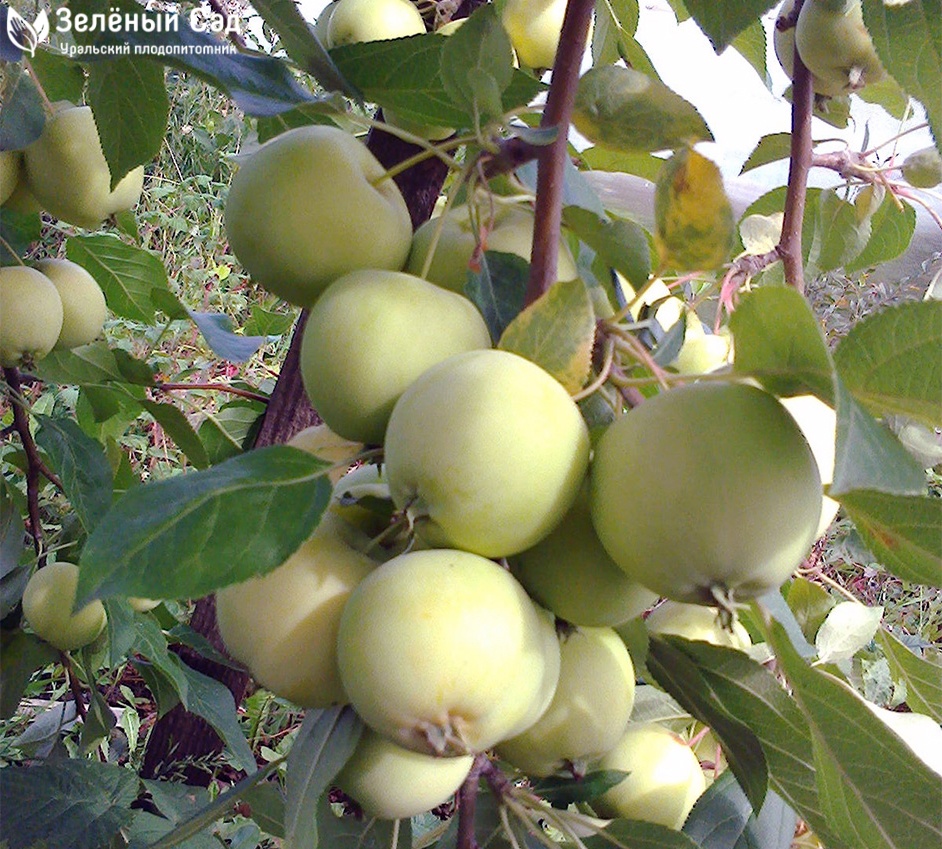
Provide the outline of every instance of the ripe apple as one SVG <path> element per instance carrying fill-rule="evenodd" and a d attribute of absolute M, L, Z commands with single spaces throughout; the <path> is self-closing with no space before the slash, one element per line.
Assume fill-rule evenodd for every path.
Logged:
<path fill-rule="evenodd" d="M 639 615 L 657 601 L 657 595 L 628 577 L 609 556 L 598 539 L 592 524 L 586 487 L 556 528 L 534 546 L 514 556 L 510 562 L 512 572 L 535 600 L 565 621 L 579 626 L 608 626 L 621 624 Z"/>
<path fill-rule="evenodd" d="M 427 255 L 432 248 L 439 226 L 441 232 L 425 279 L 456 292 L 463 293 L 470 264 L 476 248 L 476 241 L 468 206 L 462 205 L 453 208 L 443 217 L 431 218 L 416 230 L 405 270 L 421 277 Z M 519 205 L 510 206 L 498 204 L 495 209 L 493 227 L 484 237 L 484 249 L 515 254 L 529 262 L 532 250 L 534 219 L 532 211 Z M 565 282 L 579 276 L 575 263 L 567 247 L 561 242 L 558 256 L 557 279 Z M 483 205 L 479 211 L 484 224 L 491 213 Z"/>
<path fill-rule="evenodd" d="M 65 259 L 46 259 L 36 263 L 36 268 L 50 279 L 57 290 L 63 306 L 63 323 L 55 349 L 70 349 L 93 342 L 101 334 L 107 314 L 107 306 L 103 292 L 93 276 L 80 265 Z"/>
<path fill-rule="evenodd" d="M 719 620 L 719 612 L 716 608 L 667 600 L 654 609 L 644 621 L 647 631 L 651 634 L 670 634 L 680 636 L 690 640 L 704 641 L 716 645 L 729 647 L 747 651 L 752 644 L 750 636 L 740 622 L 734 621 L 731 630 L 724 629 Z"/>
<path fill-rule="evenodd" d="M 910 154 L 904 159 L 901 169 L 904 179 L 912 186 L 922 188 L 932 188 L 942 184 L 942 155 L 936 147 L 931 146 Z"/>
<path fill-rule="evenodd" d="M 254 279 L 265 288 L 288 301 L 301 306 L 310 306 L 328 284 L 343 274 L 361 268 L 399 270 L 404 263 L 411 243 L 411 220 L 400 191 L 392 180 L 384 179 L 385 169 L 358 139 L 338 128 L 316 125 L 292 129 L 267 142 L 245 158 L 232 181 L 225 211 L 226 226 L 231 248 Z"/>
<path fill-rule="evenodd" d="M 882 80 L 886 73 L 877 55 L 863 20 L 860 0 L 806 0 L 802 6 L 795 29 L 795 37 L 799 54 L 803 62 L 815 78 L 816 92 L 832 97 L 849 94 L 862 88 L 868 83 Z"/>
<path fill-rule="evenodd" d="M 386 472 L 394 503 L 414 518 L 418 535 L 433 546 L 454 546 L 489 557 L 509 556 L 533 546 L 559 523 L 573 502 L 585 477 L 589 454 L 589 434 L 577 406 L 557 380 L 530 361 L 506 351 L 490 349 L 454 355 L 423 373 L 397 400 L 386 431 L 385 452 Z"/>
<path fill-rule="evenodd" d="M 417 8 L 407 0 L 339 0 L 331 14 L 327 26 L 327 45 L 330 49 L 346 44 L 391 39 L 424 33 L 426 29 L 423 19 Z"/>
<path fill-rule="evenodd" d="M 328 477 L 335 485 L 346 473 L 364 447 L 361 443 L 348 440 L 338 435 L 323 422 L 303 429 L 290 438 L 286 444 L 308 452 L 327 462 L 335 464 L 334 468 L 328 472 Z"/>
<path fill-rule="evenodd" d="M 561 637 L 561 663 L 559 679 L 552 701 L 541 717 L 522 733 L 497 745 L 497 754 L 530 776 L 548 776 L 573 765 L 601 757 L 615 746 L 627 728 L 634 702 L 635 676 L 631 658 L 619 635 L 611 628 L 579 628 Z"/>
<path fill-rule="evenodd" d="M 314 408 L 333 431 L 345 438 L 371 444 L 382 444 L 392 408 L 404 390 L 425 370 L 455 353 L 491 347 L 490 333 L 479 311 L 467 298 L 406 273 L 381 270 L 362 270 L 352 272 L 332 282 L 310 310 L 301 348 L 301 371 L 305 388 Z"/>
<path fill-rule="evenodd" d="M 111 174 L 103 153 L 95 121 L 90 107 L 59 103 L 54 115 L 47 121 L 39 138 L 24 150 L 24 159 L 29 187 L 38 202 L 52 215 L 71 224 L 88 229 L 95 229 L 111 214 L 131 208 L 139 199 L 143 184 L 143 166 L 133 169 L 111 191 Z"/>
<path fill-rule="evenodd" d="M 231 656 L 246 665 L 256 680 L 274 693 L 304 707 L 324 707 L 349 701 L 339 676 L 335 648 L 341 613 L 353 590 L 378 564 L 349 544 L 348 532 L 340 519 L 326 514 L 313 534 L 284 564 L 266 575 L 223 588 L 216 593 L 217 618 L 221 636 Z"/>
<path fill-rule="evenodd" d="M 706 782 L 698 758 L 677 734 L 656 723 L 639 723 L 631 725 L 614 748 L 599 761 L 598 768 L 604 770 L 622 770 L 630 773 L 625 779 L 592 802 L 592 806 L 601 816 L 626 818 L 657 823 L 673 829 L 680 829 L 697 799 L 706 790 Z"/>
<path fill-rule="evenodd" d="M 811 394 L 778 399 L 792 416 L 800 428 L 811 449 L 817 464 L 822 486 L 830 485 L 833 480 L 836 444 L 836 412 L 829 406 Z M 822 509 L 816 533 L 816 539 L 825 534 L 836 516 L 840 506 L 838 502 L 822 493 Z"/>
<path fill-rule="evenodd" d="M 341 617 L 337 646 L 341 680 L 355 710 L 370 727 L 402 746 L 429 754 L 465 754 L 483 751 L 530 726 L 549 705 L 559 676 L 560 653 L 552 618 L 537 608 L 511 574 L 492 561 L 464 551 L 440 549 L 410 552 L 389 560 L 366 578 L 351 594 Z"/>
<path fill-rule="evenodd" d="M 352 755 L 333 782 L 358 803 L 367 816 L 389 819 L 407 818 L 423 813 L 448 801 L 468 776 L 474 759 L 472 755 L 438 757 L 406 749 L 367 728 L 363 733 Z"/>
<path fill-rule="evenodd" d="M 63 323 L 63 306 L 55 285 L 40 271 L 22 266 L 7 266 L 0 269 L 0 366 L 14 367 L 40 359 L 50 352 L 56 343 Z"/>
<path fill-rule="evenodd" d="M 720 597 L 751 598 L 781 585 L 804 559 L 813 541 L 821 510 L 821 483 L 812 453 L 794 420 L 774 397 L 753 386 L 731 383 L 698 383 L 667 391 L 649 399 L 610 425 L 597 444 L 592 469 L 592 517 L 601 543 L 630 578 L 673 600 L 711 605 Z"/>
<path fill-rule="evenodd" d="M 501 19 L 503 25 L 521 62 L 528 67 L 538 69 L 550 68 L 554 63 L 560 37 L 563 20 L 566 8 L 566 0 L 507 0 L 503 8 Z"/>
<path fill-rule="evenodd" d="M 59 650 L 66 651 L 79 649 L 93 642 L 103 631 L 107 622 L 106 612 L 101 600 L 94 600 L 77 611 L 73 612 L 79 573 L 78 565 L 63 561 L 58 561 L 36 570 L 30 578 L 25 588 L 22 599 L 23 614 L 36 635 Z"/>
<path fill-rule="evenodd" d="M 5 204 L 19 181 L 22 159 L 21 151 L 5 150 L 0 150 L 0 205 Z"/>

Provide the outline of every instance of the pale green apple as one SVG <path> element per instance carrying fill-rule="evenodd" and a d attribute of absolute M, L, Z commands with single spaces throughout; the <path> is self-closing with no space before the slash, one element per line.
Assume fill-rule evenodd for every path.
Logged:
<path fill-rule="evenodd" d="M 521 734 L 500 743 L 496 748 L 499 756 L 531 776 L 547 776 L 574 766 L 584 768 L 586 762 L 601 757 L 615 746 L 627 728 L 634 703 L 635 677 L 632 660 L 621 638 L 611 628 L 580 628 L 560 636 L 561 663 L 559 679 L 554 696 L 548 708 L 536 722 Z"/>
<path fill-rule="evenodd" d="M 789 78 L 793 80 L 794 72 L 795 27 L 794 23 L 788 28 L 782 28 L 779 23 L 792 15 L 796 0 L 785 0 L 778 12 L 776 23 L 773 29 L 773 43 L 774 51 L 779 62 Z M 812 74 L 812 87 L 816 93 L 824 95 L 828 86 Z"/>
<path fill-rule="evenodd" d="M 815 459 L 797 424 L 775 397 L 753 386 L 733 383 L 703 382 L 665 391 L 632 410 L 610 425 L 597 444 L 592 467 L 592 512 L 594 527 L 607 551 L 630 578 L 673 600 L 711 605 L 721 596 L 745 600 L 779 587 L 810 552 L 821 511 L 821 484 Z"/>
<path fill-rule="evenodd" d="M 559 676 L 560 653 L 551 618 L 539 611 L 510 573 L 492 561 L 464 551 L 440 549 L 410 552 L 391 559 L 367 577 L 351 594 L 341 617 L 337 646 L 340 675 L 355 711 L 372 728 L 402 746 L 429 754 L 466 754 L 483 751 L 534 723 L 550 703 Z"/>
<path fill-rule="evenodd" d="M 651 634 L 680 636 L 690 640 L 709 642 L 714 645 L 730 647 L 746 652 L 752 644 L 750 636 L 740 622 L 735 621 L 729 630 L 721 624 L 717 608 L 693 604 L 689 604 L 667 600 L 654 609 L 644 620 L 647 631 Z"/>
<path fill-rule="evenodd" d="M 334 464 L 328 475 L 332 483 L 336 484 L 355 461 L 357 456 L 364 448 L 362 443 L 345 439 L 334 432 L 324 422 L 303 429 L 290 438 L 286 444 L 308 452 L 327 462 Z"/>
<path fill-rule="evenodd" d="M 63 651 L 77 650 L 93 642 L 103 631 L 107 622 L 107 616 L 102 602 L 96 599 L 73 613 L 79 574 L 78 566 L 69 562 L 59 561 L 36 570 L 30 578 L 25 588 L 22 599 L 23 615 L 36 635 L 53 646 Z"/>
<path fill-rule="evenodd" d="M 327 514 L 313 534 L 284 564 L 268 574 L 223 588 L 216 593 L 216 611 L 220 634 L 230 654 L 247 667 L 257 682 L 274 693 L 304 707 L 324 707 L 348 702 L 337 665 L 336 642 L 341 614 L 354 588 L 379 565 L 350 544 L 351 534 L 339 518 Z"/>
<path fill-rule="evenodd" d="M 620 770 L 629 772 L 628 776 L 592 803 L 593 808 L 602 816 L 640 820 L 657 823 L 673 829 L 680 829 L 696 801 L 706 788 L 706 782 L 698 758 L 677 734 L 656 723 L 638 723 L 630 726 L 616 746 L 598 762 L 597 767 L 603 770 Z"/>
<path fill-rule="evenodd" d="M 23 266 L 7 266 L 0 269 L 0 365 L 14 367 L 40 359 L 50 352 L 55 345 L 63 324 L 63 306 L 55 285 L 41 271 Z"/>
<path fill-rule="evenodd" d="M 327 27 L 327 46 L 333 48 L 346 44 L 392 39 L 424 33 L 426 29 L 423 19 L 417 8 L 407 0 L 339 0 L 330 15 Z"/>
<path fill-rule="evenodd" d="M 459 547 L 489 557 L 510 556 L 534 545 L 561 521 L 578 494 L 588 466 L 589 434 L 578 408 L 561 384 L 531 361 L 505 351 L 490 349 L 454 355 L 423 373 L 398 399 L 386 430 L 385 453 L 386 472 L 394 502 L 413 518 L 418 534 L 431 545 Z"/>
<path fill-rule="evenodd" d="M 456 353 L 491 347 L 490 333 L 478 309 L 466 298 L 407 273 L 382 270 L 362 270 L 349 273 L 330 284 L 311 309 L 304 332 L 300 360 L 303 383 L 313 406 L 331 429 L 344 438 L 370 444 L 382 444 L 392 407 L 406 388 L 428 368 Z"/>
<path fill-rule="evenodd" d="M 256 282 L 284 299 L 301 306 L 310 306 L 331 281 L 351 271 L 363 268 L 399 270 L 404 263 L 411 244 L 411 218 L 400 191 L 371 152 L 357 138 L 335 127 L 316 125 L 292 129 L 267 142 L 244 159 L 231 184 L 225 212 L 226 228 L 231 248 Z"/>
<path fill-rule="evenodd" d="M 330 19 L 341 0 L 333 0 L 329 4 L 324 7 L 314 22 L 312 29 L 313 33 L 324 48 L 328 48 L 328 31 Z"/>
<path fill-rule="evenodd" d="M 909 154 L 904 160 L 901 167 L 902 176 L 912 186 L 922 188 L 934 188 L 942 183 L 942 155 L 937 147 L 931 146 Z"/>
<path fill-rule="evenodd" d="M 56 349 L 70 349 L 93 342 L 100 336 L 107 316 L 107 307 L 104 294 L 94 277 L 83 267 L 69 260 L 61 259 L 45 259 L 36 263 L 35 267 L 50 279 L 58 291 L 63 307 L 63 324 L 55 346 Z"/>
<path fill-rule="evenodd" d="M 448 801 L 468 776 L 474 759 L 472 755 L 439 757 L 406 749 L 367 728 L 363 733 L 352 755 L 333 782 L 358 803 L 367 816 L 389 819 L 408 818 L 428 811 Z"/>
<path fill-rule="evenodd" d="M 5 203 L 13 192 L 18 182 L 22 165 L 22 155 L 20 151 L 8 150 L 0 150 L 0 205 Z"/>
<path fill-rule="evenodd" d="M 728 366 L 731 356 L 731 338 L 728 334 L 716 333 L 706 333 L 700 319 L 694 311 L 690 310 L 686 316 L 684 339 L 680 350 L 671 365 L 681 374 L 705 374 Z"/>
<path fill-rule="evenodd" d="M 563 20 L 566 8 L 566 0 L 507 0 L 503 8 L 501 19 L 503 25 L 521 62 L 527 67 L 541 69 L 552 67 L 558 48 Z"/>

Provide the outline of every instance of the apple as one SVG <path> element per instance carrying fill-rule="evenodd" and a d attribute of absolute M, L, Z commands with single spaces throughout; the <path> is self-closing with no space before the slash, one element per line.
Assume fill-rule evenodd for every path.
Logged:
<path fill-rule="evenodd" d="M 901 167 L 902 175 L 911 186 L 922 188 L 932 188 L 942 184 L 942 155 L 936 147 L 931 146 L 909 154 L 905 159 Z"/>
<path fill-rule="evenodd" d="M 778 399 L 799 426 L 812 451 L 817 465 L 822 486 L 830 485 L 833 480 L 836 444 L 836 412 L 829 406 L 811 394 Z M 816 539 L 825 534 L 839 511 L 839 503 L 822 493 L 822 509 L 816 533 Z"/>
<path fill-rule="evenodd" d="M 5 203 L 13 192 L 19 180 L 22 160 L 21 152 L 17 150 L 0 150 L 0 205 Z"/>
<path fill-rule="evenodd" d="M 794 24 L 786 29 L 779 27 L 779 21 L 783 21 L 792 15 L 796 0 L 785 0 L 778 12 L 776 23 L 773 28 L 773 43 L 774 51 L 779 62 L 789 78 L 793 80 L 794 72 L 794 53 L 796 28 Z M 819 94 L 824 95 L 828 86 L 812 73 L 812 86 L 814 91 Z"/>
<path fill-rule="evenodd" d="M 9 195 L 2 205 L 2 211 L 12 211 L 22 215 L 28 215 L 41 212 L 42 207 L 30 190 L 24 167 L 21 161 L 17 178 L 13 184 Z"/>
<path fill-rule="evenodd" d="M 745 628 L 737 621 L 733 622 L 731 630 L 724 629 L 719 618 L 719 610 L 716 608 L 667 600 L 654 609 L 644 620 L 648 634 L 667 634 L 680 636 L 690 640 L 707 642 L 716 645 L 729 647 L 747 651 L 752 644 L 751 638 Z"/>
<path fill-rule="evenodd" d="M 598 814 L 607 817 L 618 817 L 657 823 L 673 829 L 680 829 L 696 801 L 706 788 L 706 781 L 698 759 L 680 737 L 665 727 L 653 722 L 632 724 L 614 748 L 598 762 L 597 768 L 603 770 L 620 770 L 630 772 L 627 777 L 591 803 Z"/>
<path fill-rule="evenodd" d="M 93 342 L 101 334 L 107 314 L 107 306 L 103 292 L 93 276 L 80 265 L 65 259 L 45 259 L 36 263 L 35 267 L 51 280 L 57 290 L 63 306 L 63 324 L 54 348 L 59 349 L 70 349 Z"/>
<path fill-rule="evenodd" d="M 312 29 L 313 33 L 323 47 L 327 48 L 328 44 L 328 31 L 330 19 L 339 3 L 340 0 L 333 0 L 323 8 L 314 22 Z"/>
<path fill-rule="evenodd" d="M 231 656 L 246 666 L 258 683 L 280 696 L 304 707 L 325 707 L 349 702 L 337 668 L 336 642 L 342 610 L 354 588 L 378 565 L 350 544 L 350 533 L 339 518 L 326 514 L 313 534 L 285 563 L 266 575 L 225 587 L 216 593 L 216 611 L 220 634 Z"/>
<path fill-rule="evenodd" d="M 467 298 L 406 273 L 381 270 L 354 271 L 332 282 L 311 309 L 304 332 L 300 360 L 303 383 L 314 408 L 332 430 L 344 438 L 370 444 L 382 444 L 392 408 L 404 390 L 426 369 L 454 354 L 491 347 L 490 333 L 479 311 Z"/>
<path fill-rule="evenodd" d="M 324 422 L 303 429 L 290 438 L 286 444 L 308 452 L 327 462 L 334 464 L 334 468 L 327 473 L 332 484 L 336 484 L 346 473 L 364 447 L 362 443 L 345 439 L 331 430 Z"/>
<path fill-rule="evenodd" d="M 727 366 L 731 356 L 731 339 L 728 334 L 716 333 L 706 333 L 700 319 L 694 311 L 690 310 L 686 316 L 684 339 L 680 350 L 672 365 L 680 374 L 705 374 Z"/>
<path fill-rule="evenodd" d="M 449 757 L 438 757 L 406 749 L 367 728 L 363 733 L 352 755 L 333 782 L 358 803 L 367 816 L 389 819 L 407 818 L 423 813 L 448 801 L 468 776 L 474 759 L 472 755 Z"/>
<path fill-rule="evenodd" d="M 128 602 L 133 610 L 137 612 L 147 612 L 154 609 L 161 603 L 161 599 L 153 599 L 142 597 L 129 597 Z"/>
<path fill-rule="evenodd" d="M 55 346 L 63 323 L 63 306 L 55 285 L 40 271 L 22 266 L 8 266 L 0 268 L 0 336 L 0 366 L 15 367 L 43 358 Z"/>
<path fill-rule="evenodd" d="M 510 563 L 512 572 L 534 599 L 564 621 L 581 626 L 608 626 L 621 624 L 637 616 L 657 601 L 657 595 L 625 575 L 609 556 L 598 539 L 592 524 L 587 492 L 584 486 L 574 504 L 556 528 L 534 546 L 512 557 Z"/>
<path fill-rule="evenodd" d="M 349 525 L 359 529 L 368 539 L 372 539 L 388 528 L 394 512 L 389 486 L 383 474 L 381 466 L 371 463 L 367 463 L 352 469 L 337 481 L 332 492 L 329 510 L 341 518 Z"/>
<path fill-rule="evenodd" d="M 567 4 L 565 0 L 507 0 L 502 11 L 501 20 L 519 59 L 525 66 L 537 69 L 549 68 L 553 66 L 559 42 L 563 20 Z"/>
<path fill-rule="evenodd" d="M 591 502 L 594 527 L 607 551 L 630 578 L 673 600 L 710 605 L 732 597 L 744 601 L 781 586 L 810 551 L 821 512 L 821 485 L 814 457 L 797 424 L 775 397 L 753 386 L 734 383 L 704 382 L 662 392 L 613 422 L 599 440 L 593 460 Z"/>
<path fill-rule="evenodd" d="M 559 680 L 551 703 L 541 717 L 523 733 L 497 744 L 497 754 L 530 776 L 547 776 L 578 764 L 601 757 L 615 746 L 627 728 L 634 702 L 635 684 L 634 668 L 628 651 L 618 634 L 610 628 L 580 628 L 561 635 L 561 662 Z"/>
<path fill-rule="evenodd" d="M 327 44 L 330 49 L 346 44 L 391 39 L 424 33 L 426 29 L 423 19 L 417 8 L 407 0 L 340 0 L 331 13 L 327 26 Z"/>
<path fill-rule="evenodd" d="M 30 578 L 24 590 L 22 600 L 23 615 L 37 636 L 61 651 L 77 650 L 93 642 L 103 631 L 107 622 L 106 612 L 101 600 L 94 600 L 77 611 L 73 611 L 79 574 L 78 565 L 63 561 L 58 561 L 36 570 Z"/>
<path fill-rule="evenodd" d="M 470 210 L 466 204 L 453 208 L 443 216 L 432 218 L 416 229 L 405 271 L 423 277 L 423 269 L 429 252 L 434 248 L 432 259 L 425 277 L 435 284 L 463 294 L 470 264 L 475 253 L 476 241 Z M 483 238 L 484 249 L 514 254 L 530 262 L 535 221 L 532 211 L 519 205 L 496 204 L 493 225 Z M 567 247 L 561 242 L 558 256 L 557 279 L 567 281 L 579 277 L 575 263 Z M 482 203 L 477 211 L 482 223 L 486 225 L 490 216 L 490 209 Z M 440 227 L 442 231 L 436 244 L 435 239 Z"/>
<path fill-rule="evenodd" d="M 878 57 L 864 23 L 860 0 L 806 0 L 802 5 L 795 30 L 795 38 L 799 54 L 803 62 L 815 77 L 816 91 L 820 94 L 831 97 L 846 95 L 863 88 L 867 83 L 876 82 L 884 78 L 886 73 Z"/>
<path fill-rule="evenodd" d="M 391 559 L 368 576 L 351 594 L 341 617 L 337 646 L 340 677 L 356 713 L 373 729 L 404 747 L 428 754 L 466 754 L 484 751 L 502 740 L 519 733 L 536 721 L 551 701 L 559 675 L 560 653 L 552 618 L 537 608 L 511 574 L 492 561 L 465 551 L 440 549 L 410 552 Z"/>
<path fill-rule="evenodd" d="M 671 291 L 661 279 L 657 278 L 651 282 L 640 299 L 628 310 L 634 322 L 641 320 L 642 311 L 648 307 L 645 318 L 654 318 L 665 332 L 669 330 L 684 314 L 685 309 L 684 302 L 681 298 L 671 294 Z M 634 289 L 628 281 L 621 274 L 616 272 L 617 284 L 626 303 L 634 301 L 636 294 Z"/>
<path fill-rule="evenodd" d="M 39 203 L 53 216 L 74 225 L 88 229 L 96 229 L 111 214 L 131 208 L 139 199 L 143 184 L 143 166 L 133 169 L 112 190 L 110 169 L 103 154 L 96 124 L 90 107 L 60 103 L 55 105 L 57 110 L 47 121 L 39 138 L 24 150 L 24 159 L 29 188 Z"/>
<path fill-rule="evenodd" d="M 309 307 L 328 284 L 345 273 L 362 268 L 399 270 L 410 249 L 412 228 L 409 213 L 399 189 L 391 179 L 384 179 L 385 169 L 360 140 L 338 128 L 316 125 L 292 129 L 270 140 L 245 158 L 233 179 L 225 209 L 225 220 L 230 246 L 252 277 L 266 289 L 294 304 Z"/>
<path fill-rule="evenodd" d="M 589 435 L 578 408 L 561 384 L 533 362 L 506 351 L 490 349 L 456 354 L 424 372 L 397 400 L 386 431 L 385 452 L 386 473 L 394 503 L 413 518 L 418 535 L 432 546 L 453 546 L 488 557 L 510 556 L 534 545 L 559 523 L 576 498 L 589 464 Z"/>

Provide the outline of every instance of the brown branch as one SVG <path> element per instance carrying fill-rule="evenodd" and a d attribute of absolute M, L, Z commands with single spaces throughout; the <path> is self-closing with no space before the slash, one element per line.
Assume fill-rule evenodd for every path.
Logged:
<path fill-rule="evenodd" d="M 255 392 L 223 384 L 211 383 L 196 383 L 190 384 L 184 383 L 156 382 L 152 388 L 156 391 L 193 390 L 207 390 L 224 392 L 252 400 L 256 400 L 266 404 L 271 400 L 268 396 Z"/>
<path fill-rule="evenodd" d="M 568 0 L 552 75 L 552 83 L 541 121 L 542 128 L 556 127 L 557 138 L 539 151 L 534 233 L 530 275 L 525 301 L 528 305 L 545 293 L 556 279 L 560 232 L 562 221 L 562 201 L 565 165 L 568 154 L 568 133 L 579 76 L 590 24 L 595 4 L 594 0 Z"/>
<path fill-rule="evenodd" d="M 81 687 L 81 682 L 79 681 L 69 655 L 67 652 L 60 651 L 60 661 L 65 671 L 76 708 L 77 714 L 84 722 L 87 716 L 87 709 L 85 705 Z"/>
<path fill-rule="evenodd" d="M 479 782 L 482 773 L 489 764 L 487 756 L 483 754 L 478 754 L 467 777 L 459 789 L 457 795 L 457 808 L 458 824 L 456 840 L 456 849 L 478 849 L 474 828 L 474 823 Z"/>

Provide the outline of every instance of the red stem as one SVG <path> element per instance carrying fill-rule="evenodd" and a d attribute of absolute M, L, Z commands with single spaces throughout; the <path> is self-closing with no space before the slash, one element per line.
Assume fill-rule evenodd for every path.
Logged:
<path fill-rule="evenodd" d="M 187 390 L 207 390 L 224 392 L 253 400 L 256 400 L 266 404 L 271 400 L 268 396 L 258 393 L 224 384 L 212 383 L 179 383 L 159 382 L 154 385 L 153 389 L 157 391 Z"/>

